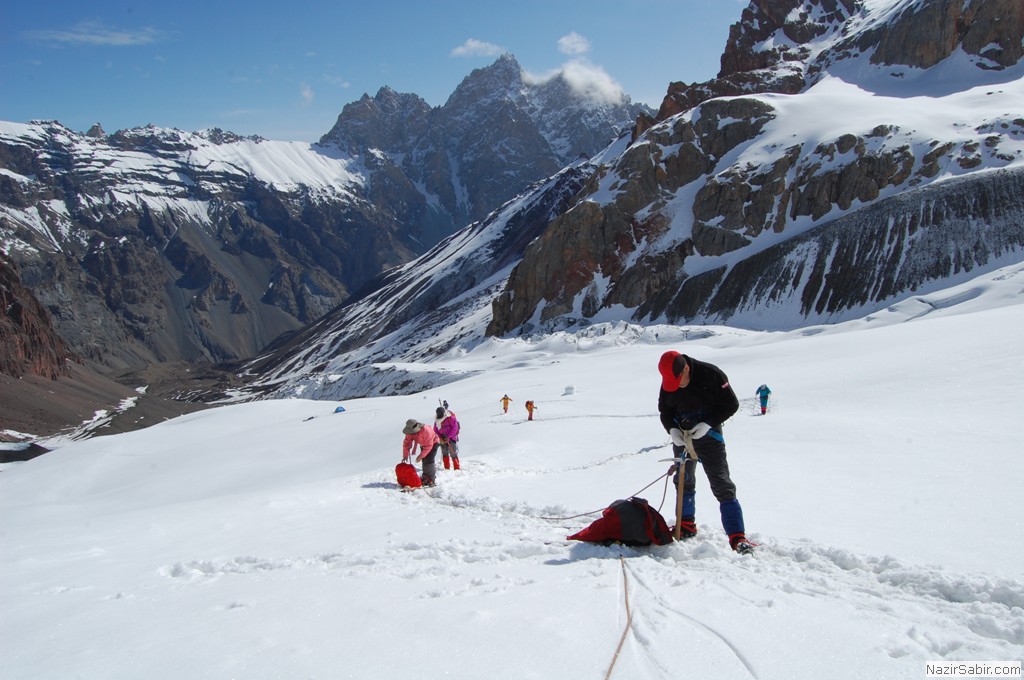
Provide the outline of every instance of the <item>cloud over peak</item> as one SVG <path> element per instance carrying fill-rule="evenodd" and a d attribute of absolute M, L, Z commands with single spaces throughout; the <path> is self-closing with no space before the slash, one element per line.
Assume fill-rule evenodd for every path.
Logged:
<path fill-rule="evenodd" d="M 470 38 L 462 45 L 453 49 L 450 54 L 454 57 L 463 57 L 484 56 L 488 57 L 501 55 L 506 51 L 499 46 L 472 38 Z"/>
<path fill-rule="evenodd" d="M 615 104 L 622 102 L 625 96 L 621 85 L 610 76 L 602 67 L 595 65 L 584 59 L 573 59 L 554 71 L 542 75 L 532 74 L 524 71 L 524 78 L 528 83 L 541 84 L 561 76 L 576 95 L 600 102 Z"/>

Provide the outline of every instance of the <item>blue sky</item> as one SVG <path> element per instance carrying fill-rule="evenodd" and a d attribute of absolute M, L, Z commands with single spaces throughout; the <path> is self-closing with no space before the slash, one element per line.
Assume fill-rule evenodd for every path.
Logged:
<path fill-rule="evenodd" d="M 213 127 L 280 140 L 314 141 L 330 129 L 344 105 L 385 86 L 420 95 L 432 106 L 441 106 L 465 76 L 508 51 L 532 74 L 542 78 L 562 68 L 622 90 L 634 100 L 658 106 L 670 81 L 702 81 L 716 75 L 730 25 L 739 19 L 747 0 L 439 0 L 419 2 L 296 0 L 284 3 L 180 0 L 176 2 L 51 0 L 42 3 L 8 2 L 0 10 L 0 120 L 55 119 L 80 132 L 99 121 L 107 132 L 149 124 L 191 130 Z"/>

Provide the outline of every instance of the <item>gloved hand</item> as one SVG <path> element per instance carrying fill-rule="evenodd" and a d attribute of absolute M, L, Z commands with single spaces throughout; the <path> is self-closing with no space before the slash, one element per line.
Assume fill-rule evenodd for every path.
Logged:
<path fill-rule="evenodd" d="M 678 428 L 671 428 L 669 432 L 672 443 L 677 446 L 684 446 L 685 442 L 682 430 Z"/>
<path fill-rule="evenodd" d="M 711 430 L 711 426 L 705 422 L 700 422 L 690 431 L 692 439 L 698 439 L 703 437 Z"/>

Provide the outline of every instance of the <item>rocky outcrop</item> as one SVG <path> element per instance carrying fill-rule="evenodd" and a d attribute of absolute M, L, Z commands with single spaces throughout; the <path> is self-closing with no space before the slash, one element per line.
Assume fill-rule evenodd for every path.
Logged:
<path fill-rule="evenodd" d="M 809 317 L 824 321 L 842 320 L 850 310 L 877 309 L 910 292 L 926 293 L 979 270 L 1019 261 L 1024 251 L 1024 169 L 966 176 L 940 185 L 904 192 L 838 219 L 817 230 L 798 236 L 744 259 L 732 267 L 720 267 L 694 277 L 680 277 L 643 303 L 637 315 L 663 318 L 671 322 L 685 323 L 693 319 L 753 326 L 772 324 L 787 327 Z"/>
<path fill-rule="evenodd" d="M 68 358 L 76 358 L 55 330 L 47 311 L 22 283 L 15 263 L 0 251 L 0 310 L 4 311 L 0 319 L 0 373 L 17 378 L 27 374 L 37 375 L 54 380 L 69 373 Z"/>
<path fill-rule="evenodd" d="M 700 321 L 704 315 L 720 315 L 723 310 L 702 305 L 712 290 L 703 278 L 686 284 L 685 263 L 691 255 L 711 258 L 742 250 L 766 232 L 782 235 L 793 223 L 812 223 L 874 202 L 884 195 L 923 185 L 950 166 L 962 169 L 1010 161 L 1016 156 L 1006 155 L 1000 160 L 1000 141 L 1024 137 L 1024 118 L 1000 127 L 1000 135 L 989 135 L 983 125 L 977 138 L 988 139 L 988 148 L 973 142 L 955 144 L 933 141 L 928 152 L 917 158 L 897 126 L 879 126 L 866 136 L 846 134 L 807 153 L 800 143 L 778 151 L 775 157 L 760 166 L 734 165 L 714 173 L 718 159 L 740 143 L 749 143 L 776 114 L 763 100 L 732 99 L 704 103 L 697 125 L 684 117 L 649 131 L 646 145 L 634 145 L 608 173 L 625 179 L 617 185 L 618 197 L 606 206 L 584 200 L 562 216 L 528 249 L 501 296 L 495 301 L 488 335 L 537 330 L 526 321 L 536 317 L 549 328 L 582 323 L 602 310 L 618 305 L 636 310 L 633 320 L 666 318 L 674 322 Z M 668 239 L 671 221 L 659 207 L 659 198 L 693 181 L 696 186 L 690 206 L 692 227 L 687 239 Z M 694 306 L 670 305 L 663 298 L 677 299 L 681 285 Z M 1015 206 L 1013 192 L 1001 192 L 1000 198 Z M 739 121 L 721 128 L 723 118 Z M 733 126 L 736 134 L 724 132 Z M 980 250 L 983 259 L 991 254 Z"/>
<path fill-rule="evenodd" d="M 563 215 L 526 251 L 522 264 L 513 272 L 506 290 L 495 302 L 488 335 L 503 335 L 532 317 L 540 299 L 545 301 L 539 318 L 542 323 L 558 317 L 588 318 L 607 305 L 637 306 L 667 284 L 689 253 L 721 254 L 741 247 L 762 228 L 769 209 L 776 210 L 776 192 L 781 192 L 780 178 L 786 177 L 794 160 L 788 153 L 771 167 L 751 179 L 722 176 L 704 185 L 694 201 L 695 224 L 691 241 L 662 253 L 639 255 L 642 244 L 657 242 L 669 230 L 670 220 L 655 210 L 645 219 L 634 217 L 648 206 L 659 206 L 661 198 L 704 176 L 737 145 L 754 138 L 775 115 L 769 105 L 753 99 L 729 99 L 706 102 L 697 121 L 679 119 L 674 125 L 660 127 L 647 133 L 649 144 L 632 146 L 607 173 L 623 179 L 611 187 L 619 192 L 610 206 L 584 201 Z M 594 179 L 584 194 L 597 192 L 601 180 Z M 596 278 L 616 283 L 611 288 L 596 284 Z M 783 223 L 786 215 L 775 215 Z"/>
<path fill-rule="evenodd" d="M 680 121 L 678 125 L 664 126 L 649 132 L 650 145 L 634 145 L 621 156 L 614 168 L 595 176 L 581 194 L 596 194 L 609 175 L 622 178 L 608 188 L 619 193 L 610 207 L 584 200 L 558 218 L 526 251 L 522 263 L 513 271 L 505 292 L 495 301 L 488 335 L 503 335 L 532 317 L 539 300 L 545 301 L 540 317 L 542 322 L 561 316 L 590 317 L 605 304 L 621 304 L 633 308 L 665 282 L 665 277 L 657 272 L 677 269 L 693 244 L 687 244 L 682 250 L 646 257 L 630 266 L 625 263 L 636 255 L 640 244 L 657 241 L 668 230 L 669 220 L 657 213 L 645 218 L 635 217 L 647 206 L 658 205 L 660 198 L 701 177 L 737 144 L 750 138 L 772 117 L 770 108 L 754 100 L 726 100 L 708 103 L 698 122 Z M 731 232 L 710 226 L 697 238 L 709 251 L 731 249 Z M 625 275 L 627 283 L 609 291 L 595 281 L 595 273 L 601 279 L 617 281 Z M 724 134 L 719 132 L 723 121 L 734 121 Z M 673 149 L 672 154 L 662 154 L 663 149 Z"/>
<path fill-rule="evenodd" d="M 983 57 L 989 61 L 988 68 L 998 69 L 1013 66 L 1024 56 L 1024 4 L 1011 0 L 944 0 L 905 8 L 896 19 L 885 26 L 866 33 L 857 41 L 857 47 L 865 52 L 870 47 L 876 47 L 871 59 L 874 64 L 901 65 L 925 69 L 937 64 L 951 55 L 956 49 L 961 48 L 968 54 Z"/>
<path fill-rule="evenodd" d="M 984 59 L 983 68 L 1000 69 L 1015 65 L 1024 54 L 1024 4 L 1014 0 L 936 0 L 894 6 L 895 16 L 869 14 L 860 0 L 756 0 L 743 10 L 740 21 L 731 26 L 718 77 L 706 82 L 689 84 L 672 82 L 656 116 L 639 118 L 632 134 L 634 140 L 653 125 L 717 97 L 768 93 L 795 94 L 814 84 L 831 64 L 862 54 L 869 54 L 871 64 L 927 69 L 950 57 L 957 49 Z M 857 30 L 849 30 L 853 18 L 865 25 Z"/>
<path fill-rule="evenodd" d="M 671 83 L 655 118 L 639 120 L 633 135 L 634 140 L 655 123 L 692 109 L 713 98 L 766 93 L 795 94 L 807 87 L 807 71 L 813 53 L 808 44 L 821 37 L 839 31 L 843 25 L 860 6 L 858 0 L 754 0 L 742 13 L 740 21 L 732 25 L 720 62 L 720 70 L 716 78 L 706 82 L 689 84 L 676 82 Z"/>

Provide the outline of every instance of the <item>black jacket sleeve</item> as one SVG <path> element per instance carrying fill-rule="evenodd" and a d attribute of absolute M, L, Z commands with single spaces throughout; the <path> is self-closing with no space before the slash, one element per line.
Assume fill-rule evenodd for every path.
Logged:
<path fill-rule="evenodd" d="M 669 401 L 669 394 L 663 390 L 659 390 L 658 405 L 660 420 L 665 430 L 668 431 L 678 426 L 675 422 L 675 415 Z"/>

